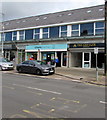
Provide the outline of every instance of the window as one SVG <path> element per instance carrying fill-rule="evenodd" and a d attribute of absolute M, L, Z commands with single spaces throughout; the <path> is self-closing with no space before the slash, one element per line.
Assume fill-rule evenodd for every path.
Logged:
<path fill-rule="evenodd" d="M 28 40 L 33 39 L 33 29 L 29 30 L 25 30 L 25 40 Z"/>
<path fill-rule="evenodd" d="M 61 26 L 60 29 L 60 36 L 62 37 L 66 37 L 67 35 L 67 26 L 65 25 L 66 26 Z"/>
<path fill-rule="evenodd" d="M 49 33 L 50 37 L 51 38 L 58 38 L 59 36 L 59 27 L 57 26 L 55 27 L 50 27 L 50 35 Z"/>
<path fill-rule="evenodd" d="M 19 31 L 19 40 L 24 40 L 24 31 Z"/>
<path fill-rule="evenodd" d="M 0 36 L 0 41 L 4 41 L 5 39 L 5 33 L 1 33 Z"/>
<path fill-rule="evenodd" d="M 79 24 L 74 24 L 76 25 L 72 25 L 72 30 L 71 35 L 74 36 L 79 36 Z"/>
<path fill-rule="evenodd" d="M 95 25 L 95 35 L 103 35 L 104 33 L 104 22 L 96 22 Z"/>
<path fill-rule="evenodd" d="M 5 34 L 5 41 L 12 41 L 12 32 L 8 32 L 6 33 Z"/>
<path fill-rule="evenodd" d="M 39 39 L 40 37 L 40 28 L 36 29 L 34 29 L 34 39 Z"/>
<path fill-rule="evenodd" d="M 44 39 L 49 38 L 49 28 L 43 28 L 43 37 Z"/>
<path fill-rule="evenodd" d="M 80 35 L 82 36 L 93 35 L 94 33 L 94 23 L 86 23 L 84 24 L 80 24 Z"/>
<path fill-rule="evenodd" d="M 15 40 L 17 40 L 17 31 L 13 31 L 15 32 L 12 32 L 12 38 L 13 42 Z"/>

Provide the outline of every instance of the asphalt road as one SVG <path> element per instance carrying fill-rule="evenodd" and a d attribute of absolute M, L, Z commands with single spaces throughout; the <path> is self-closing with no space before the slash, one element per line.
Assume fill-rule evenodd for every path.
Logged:
<path fill-rule="evenodd" d="M 49 78 L 43 77 L 44 78 L 34 75 L 29 75 L 31 76 L 20 74 L 15 74 L 3 73 L 2 76 L 2 118 L 105 118 L 105 105 L 107 104 L 105 101 L 105 87 L 81 83 L 77 83 L 63 78 L 57 79 L 54 78 L 54 76 Z"/>

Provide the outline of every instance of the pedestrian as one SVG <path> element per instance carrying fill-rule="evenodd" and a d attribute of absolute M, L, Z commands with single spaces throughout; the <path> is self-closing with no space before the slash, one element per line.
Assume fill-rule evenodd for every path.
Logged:
<path fill-rule="evenodd" d="M 30 60 L 34 60 L 33 54 L 32 56 L 31 54 Z"/>
<path fill-rule="evenodd" d="M 57 67 L 58 67 L 59 60 L 57 56 L 55 59 L 56 68 Z"/>

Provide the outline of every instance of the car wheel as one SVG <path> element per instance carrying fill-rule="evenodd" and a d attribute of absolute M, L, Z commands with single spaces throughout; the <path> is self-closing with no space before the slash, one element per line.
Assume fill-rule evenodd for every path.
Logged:
<path fill-rule="evenodd" d="M 36 72 L 37 75 L 40 75 L 41 74 L 41 70 L 37 69 Z"/>
<path fill-rule="evenodd" d="M 22 71 L 21 67 L 20 69 L 19 67 L 18 72 L 21 73 Z"/>
<path fill-rule="evenodd" d="M 0 65 L 0 71 L 2 71 L 2 67 Z"/>

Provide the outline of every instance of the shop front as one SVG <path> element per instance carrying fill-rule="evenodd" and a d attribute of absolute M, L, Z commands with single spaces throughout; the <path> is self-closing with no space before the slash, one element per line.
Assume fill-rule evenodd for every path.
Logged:
<path fill-rule="evenodd" d="M 98 48 L 97 60 L 97 64 L 98 68 L 104 68 L 104 43 L 80 43 L 82 44 L 78 43 L 80 44 L 69 44 L 69 48 L 68 48 L 70 55 L 70 61 L 69 59 L 70 63 L 70 67 L 74 67 L 89 68 L 96 68 L 96 54 L 94 53 L 94 49 L 97 48 Z"/>
<path fill-rule="evenodd" d="M 29 60 L 31 56 L 33 56 L 35 60 L 41 60 L 47 63 L 48 64 L 55 65 L 55 59 L 57 58 L 59 59 L 58 66 L 58 67 L 67 66 L 67 56 L 66 58 L 67 54 L 67 44 L 50 44 L 46 45 L 36 45 L 26 46 L 25 55 L 26 53 L 26 60 Z"/>

